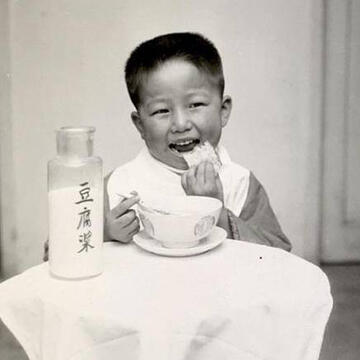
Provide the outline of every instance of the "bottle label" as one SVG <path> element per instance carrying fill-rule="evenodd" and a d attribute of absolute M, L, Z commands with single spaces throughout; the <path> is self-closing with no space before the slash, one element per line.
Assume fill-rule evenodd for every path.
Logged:
<path fill-rule="evenodd" d="M 103 236 L 103 211 L 102 192 L 96 187 L 91 187 L 89 181 L 84 181 L 75 186 L 49 191 L 49 204 L 50 266 L 52 271 L 60 276 L 78 277 L 91 275 L 99 270 L 102 264 L 101 251 Z"/>
<path fill-rule="evenodd" d="M 89 186 L 89 182 L 85 182 L 80 184 L 79 183 L 78 195 L 78 199 L 75 203 L 78 207 L 78 224 L 76 228 L 78 231 L 78 240 L 80 247 L 77 253 L 85 252 L 86 254 L 89 250 L 94 249 L 95 245 L 92 240 L 92 230 L 91 232 L 92 224 L 92 210 L 93 210 L 91 205 L 94 200 L 91 193 L 91 189 Z"/>

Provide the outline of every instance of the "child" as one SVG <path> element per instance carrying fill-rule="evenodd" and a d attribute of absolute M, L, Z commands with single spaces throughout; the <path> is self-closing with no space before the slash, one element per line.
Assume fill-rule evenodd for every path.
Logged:
<path fill-rule="evenodd" d="M 281 248 L 290 251 L 291 245 L 282 231 L 270 205 L 263 187 L 250 171 L 232 162 L 226 151 L 219 143 L 222 131 L 229 119 L 232 105 L 231 97 L 223 95 L 224 89 L 224 80 L 221 59 L 214 45 L 201 35 L 192 33 L 173 33 L 154 38 L 139 45 L 132 53 L 126 64 L 125 73 L 127 86 L 130 97 L 136 109 L 131 115 L 132 121 L 144 141 L 146 146 L 135 159 L 116 169 L 106 178 L 106 209 L 105 234 L 108 239 L 128 243 L 139 230 L 139 220 L 131 206 L 149 194 L 167 197 L 173 195 L 196 195 L 213 197 L 223 201 L 223 208 L 217 225 L 225 229 L 229 238 L 253 242 Z M 204 143 L 210 143 L 216 151 L 222 165 L 218 174 L 211 161 L 203 161 L 189 168 L 183 156 Z M 125 196 L 135 190 L 139 195 Z"/>

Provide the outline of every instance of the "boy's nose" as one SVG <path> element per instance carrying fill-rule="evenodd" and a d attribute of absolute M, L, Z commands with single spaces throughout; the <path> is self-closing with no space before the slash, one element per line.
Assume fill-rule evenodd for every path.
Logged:
<path fill-rule="evenodd" d="M 187 130 L 191 129 L 192 124 L 188 114 L 186 112 L 182 111 L 178 111 L 174 113 L 172 121 L 171 130 L 173 132 L 183 132 Z"/>

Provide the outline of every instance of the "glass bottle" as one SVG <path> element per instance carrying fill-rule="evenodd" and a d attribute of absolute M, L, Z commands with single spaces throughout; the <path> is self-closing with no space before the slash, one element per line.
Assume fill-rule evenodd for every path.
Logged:
<path fill-rule="evenodd" d="M 103 184 L 102 159 L 93 155 L 93 142 L 95 127 L 61 127 L 57 132 L 57 157 L 48 162 L 48 188 L 49 210 L 49 262 L 50 272 L 56 276 L 66 278 L 84 278 L 99 275 L 103 269 L 102 249 L 103 239 Z"/>

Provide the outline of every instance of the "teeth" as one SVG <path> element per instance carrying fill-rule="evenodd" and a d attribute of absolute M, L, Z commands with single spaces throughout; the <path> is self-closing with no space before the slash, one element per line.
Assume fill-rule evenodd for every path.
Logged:
<path fill-rule="evenodd" d="M 189 141 L 185 141 L 176 143 L 176 145 L 178 145 L 182 146 L 187 145 L 195 141 L 193 140 L 187 140 Z"/>

